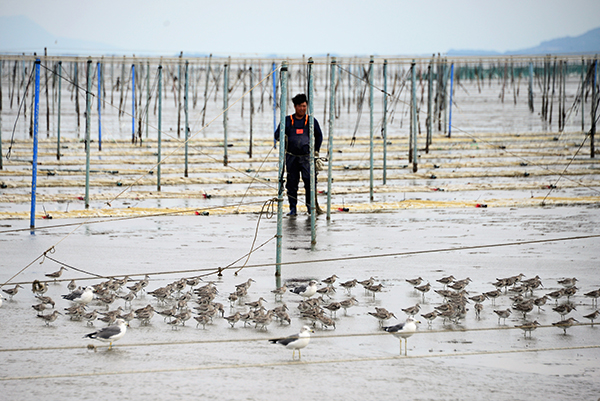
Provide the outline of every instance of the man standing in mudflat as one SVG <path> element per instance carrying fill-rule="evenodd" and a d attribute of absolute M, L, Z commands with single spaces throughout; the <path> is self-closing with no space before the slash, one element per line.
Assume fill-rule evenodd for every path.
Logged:
<path fill-rule="evenodd" d="M 288 215 L 295 216 L 297 212 L 298 191 L 300 175 L 304 183 L 306 204 L 309 214 L 311 209 L 310 196 L 310 157 L 318 157 L 323 137 L 318 121 L 314 117 L 314 145 L 315 155 L 310 155 L 309 117 L 307 113 L 307 98 L 305 94 L 298 94 L 292 99 L 296 113 L 286 117 L 285 122 L 285 145 L 287 177 L 286 187 L 290 208 Z M 276 140 L 280 140 L 280 125 L 274 135 Z M 315 165 L 315 181 L 316 179 L 317 169 Z M 318 205 L 316 211 L 319 212 Z"/>

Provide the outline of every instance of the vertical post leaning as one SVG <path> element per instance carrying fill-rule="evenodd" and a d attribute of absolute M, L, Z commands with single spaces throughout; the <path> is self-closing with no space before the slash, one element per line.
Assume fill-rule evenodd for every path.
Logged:
<path fill-rule="evenodd" d="M 285 98 L 287 94 L 287 62 L 283 61 L 281 66 L 280 111 L 280 140 L 279 157 L 278 180 L 278 199 L 277 229 L 276 262 L 276 277 L 281 277 L 281 269 L 282 238 L 283 202 L 284 178 L 283 178 L 285 162 L 285 143 L 286 139 L 285 134 L 286 104 Z M 275 80 L 275 75 L 273 72 L 273 80 Z"/>
<path fill-rule="evenodd" d="M 30 227 L 31 229 L 35 228 L 35 217 L 36 195 L 37 173 L 37 164 L 38 142 L 39 112 L 40 67 L 40 59 L 36 59 L 35 64 L 35 82 L 34 115 L 33 144 L 32 178 L 31 206 L 30 217 Z"/>
<path fill-rule="evenodd" d="M 411 87 L 411 110 L 412 122 L 411 126 L 412 144 L 412 154 L 413 172 L 417 172 L 418 168 L 417 140 L 417 114 L 416 107 L 417 109 L 416 94 L 416 65 L 414 59 L 411 64 L 411 80 L 412 84 Z"/>
<path fill-rule="evenodd" d="M 161 192 L 161 145 L 162 131 L 161 133 L 162 125 L 162 65 L 158 65 L 158 69 L 158 123 L 157 144 L 158 148 L 157 153 L 158 158 L 157 163 L 157 191 Z"/>
<path fill-rule="evenodd" d="M 432 58 L 428 67 L 428 94 L 427 117 L 427 130 L 426 149 L 427 154 L 429 150 L 429 146 L 432 142 L 433 116 L 433 67 L 434 59 Z"/>
<path fill-rule="evenodd" d="M 92 77 L 91 68 L 92 60 L 88 59 L 87 63 L 86 76 L 86 126 L 85 139 L 86 161 L 85 195 L 85 209 L 89 209 L 90 202 L 89 198 L 90 162 L 90 150 L 91 145 L 90 141 L 91 121 L 91 95 Z"/>
<path fill-rule="evenodd" d="M 382 127 L 383 149 L 383 185 L 386 185 L 387 177 L 387 58 L 383 64 L 383 110 Z"/>
<path fill-rule="evenodd" d="M 58 93 L 57 98 L 58 96 L 57 103 L 57 152 L 56 157 L 57 155 L 57 160 L 60 160 L 60 138 L 61 116 L 61 95 L 62 73 L 62 61 L 59 61 L 57 71 L 58 69 Z"/>
<path fill-rule="evenodd" d="M 101 151 L 102 147 L 101 123 L 101 104 L 102 106 L 101 97 L 102 84 L 101 67 L 101 63 L 97 62 L 98 89 L 97 101 L 98 105 L 97 104 L 98 110 L 98 143 L 99 151 Z"/>
<path fill-rule="evenodd" d="M 373 90 L 374 59 L 371 55 L 369 65 L 369 97 L 370 119 L 370 146 L 369 150 L 370 154 L 370 201 L 374 200 L 374 147 L 374 133 L 373 98 L 374 97 Z"/>
<path fill-rule="evenodd" d="M 451 64 L 450 73 L 450 83 L 449 104 L 449 110 L 448 131 L 448 135 L 449 139 L 451 137 L 452 121 L 452 111 L 453 91 L 454 69 L 454 63 Z"/>
<path fill-rule="evenodd" d="M 228 92 L 229 92 L 228 88 L 229 68 L 229 63 L 224 64 L 223 102 L 223 116 L 224 138 L 224 151 L 223 162 L 224 166 L 228 166 L 228 156 L 227 151 L 228 146 L 227 135 L 228 103 Z"/>
<path fill-rule="evenodd" d="M 185 65 L 185 76 L 184 99 L 184 108 L 185 126 L 184 128 L 185 132 L 184 136 L 185 140 L 184 150 L 185 156 L 185 160 L 184 177 L 188 177 L 188 148 L 189 134 L 188 101 L 188 91 L 189 85 L 188 76 L 189 62 L 190 61 L 186 60 Z"/>
<path fill-rule="evenodd" d="M 331 61 L 330 82 L 330 103 L 328 143 L 328 172 L 327 195 L 327 220 L 331 220 L 331 203 L 332 181 L 333 141 L 335 112 L 335 74 L 337 66 L 335 57 L 333 57 Z"/>
<path fill-rule="evenodd" d="M 135 117 L 136 119 L 135 113 L 136 109 L 135 104 L 135 91 L 136 93 L 135 84 L 135 64 L 132 64 L 131 68 L 132 80 L 132 143 L 135 143 Z"/>
<path fill-rule="evenodd" d="M 314 98 L 314 72 L 313 70 L 314 62 L 311 56 L 308 61 L 309 84 L 308 87 L 308 112 L 309 120 L 308 118 L 309 128 L 309 160 L 310 184 L 309 188 L 310 194 L 310 208 L 311 230 L 311 243 L 312 245 L 316 244 L 316 232 L 315 228 L 316 210 L 316 179 L 314 157 Z"/>
<path fill-rule="evenodd" d="M 590 157 L 593 158 L 595 157 L 595 148 L 594 144 L 596 128 L 596 120 L 597 98 L 598 94 L 596 77 L 597 73 L 597 60 L 598 59 L 594 60 L 593 68 L 592 85 L 593 83 L 592 92 L 591 120 L 590 141 Z"/>

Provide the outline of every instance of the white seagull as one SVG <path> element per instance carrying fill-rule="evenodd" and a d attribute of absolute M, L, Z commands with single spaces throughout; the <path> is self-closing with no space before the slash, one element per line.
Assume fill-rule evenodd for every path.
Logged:
<path fill-rule="evenodd" d="M 402 355 L 402 339 L 405 339 L 405 355 L 407 355 L 407 341 L 408 337 L 412 336 L 417 328 L 417 324 L 421 322 L 411 317 L 408 317 L 405 322 L 393 326 L 383 327 L 384 330 L 392 334 L 400 340 L 400 355 Z"/>
<path fill-rule="evenodd" d="M 116 320 L 115 325 L 108 326 L 97 331 L 86 335 L 85 334 L 84 338 L 90 338 L 99 340 L 105 342 L 109 342 L 109 350 L 112 349 L 112 343 L 118 340 L 124 336 L 127 330 L 127 326 L 126 321 L 120 318 Z"/>
<path fill-rule="evenodd" d="M 301 354 L 300 350 L 308 345 L 310 340 L 310 333 L 315 331 L 306 326 L 303 326 L 299 334 L 297 334 L 283 338 L 275 339 L 270 339 L 269 341 L 274 344 L 280 344 L 284 346 L 289 349 L 293 349 L 293 360 L 295 357 L 295 351 L 298 350 L 299 356 L 299 361 L 301 358 Z"/>
<path fill-rule="evenodd" d="M 307 286 L 305 285 L 296 287 L 291 291 L 294 293 L 303 296 L 301 297 L 309 298 L 317 292 L 317 283 L 315 280 L 311 280 Z"/>
<path fill-rule="evenodd" d="M 94 296 L 93 292 L 93 288 L 88 286 L 84 289 L 79 289 L 72 292 L 66 295 L 62 295 L 62 298 L 81 304 L 86 304 L 92 301 Z"/>

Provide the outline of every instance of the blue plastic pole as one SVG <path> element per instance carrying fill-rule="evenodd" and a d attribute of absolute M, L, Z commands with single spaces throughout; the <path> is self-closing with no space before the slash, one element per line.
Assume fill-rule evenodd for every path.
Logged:
<path fill-rule="evenodd" d="M 31 229 L 35 228 L 35 217 L 36 195 L 37 173 L 37 164 L 38 142 L 39 99 L 40 81 L 40 59 L 36 59 L 35 64 L 35 89 L 34 112 L 33 146 L 32 178 L 31 208 L 30 219 L 30 227 Z"/>
<path fill-rule="evenodd" d="M 452 115 L 452 111 L 453 85 L 454 67 L 454 63 L 451 64 L 450 77 L 450 82 L 451 82 L 449 98 L 449 111 L 448 132 L 448 136 L 450 139 L 451 135 Z"/>
<path fill-rule="evenodd" d="M 98 97 L 97 101 L 98 105 L 98 133 L 99 151 L 101 151 L 102 144 L 101 127 L 101 88 L 102 90 L 101 65 L 99 61 L 97 64 L 98 86 L 98 93 L 97 97 Z"/>
<path fill-rule="evenodd" d="M 135 66 L 133 63 L 131 68 L 132 74 L 132 142 L 136 141 L 135 140 L 135 117 L 136 119 L 135 112 Z"/>
<path fill-rule="evenodd" d="M 272 64 L 272 71 L 273 93 L 273 117 L 274 127 L 273 131 L 275 132 L 277 128 L 277 102 L 276 98 L 277 90 L 277 77 L 275 73 L 276 69 L 276 65 L 274 61 Z M 274 140 L 274 147 L 276 148 L 277 144 L 276 140 Z M 287 65 L 286 67 L 286 73 L 287 71 Z"/>

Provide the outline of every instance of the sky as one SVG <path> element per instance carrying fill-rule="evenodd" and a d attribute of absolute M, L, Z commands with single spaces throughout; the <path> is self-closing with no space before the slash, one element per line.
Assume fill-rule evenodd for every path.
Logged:
<path fill-rule="evenodd" d="M 543 41 L 569 36 L 577 36 L 600 26 L 600 0 L 451 0 L 309 0 L 297 1 L 275 0 L 142 0 L 104 0 L 98 1 L 76 0 L 0 0 L 0 16 L 26 16 L 54 36 L 102 43 L 119 49 L 126 54 L 174 55 L 180 52 L 223 56 L 314 55 L 334 54 L 341 55 L 403 55 L 444 53 L 451 49 L 496 51 L 501 52 L 532 47 Z"/>

